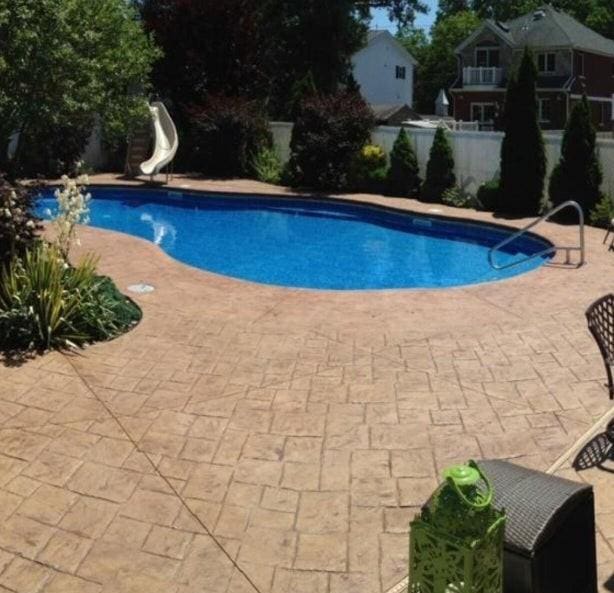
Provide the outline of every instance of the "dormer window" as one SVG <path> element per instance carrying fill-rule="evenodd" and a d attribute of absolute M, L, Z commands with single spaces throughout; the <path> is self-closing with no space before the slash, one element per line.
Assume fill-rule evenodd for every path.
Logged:
<path fill-rule="evenodd" d="M 498 68 L 500 65 L 500 51 L 498 47 L 477 47 L 475 57 L 476 67 L 483 67 Z"/>
<path fill-rule="evenodd" d="M 552 74 L 556 72 L 556 54 L 553 52 L 542 52 L 537 54 L 537 60 L 538 70 L 540 74 Z"/>

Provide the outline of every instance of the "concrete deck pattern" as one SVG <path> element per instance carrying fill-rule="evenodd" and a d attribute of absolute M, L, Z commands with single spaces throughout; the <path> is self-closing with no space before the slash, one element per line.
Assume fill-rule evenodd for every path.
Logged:
<path fill-rule="evenodd" d="M 74 353 L 52 353 L 0 368 L 0 592 L 37 593 L 383 593 L 407 575 L 408 521 L 437 484 L 443 467 L 470 458 L 503 458 L 545 471 L 610 408 L 601 357 L 585 326 L 584 310 L 591 301 L 612 289 L 614 257 L 602 244 L 603 232 L 587 228 L 588 264 L 578 270 L 555 265 L 500 283 L 440 291 L 334 292 L 294 290 L 248 283 L 193 269 L 171 259 L 153 244 L 125 235 L 88 228 L 81 231 L 81 249 L 101 254 L 100 268 L 123 288 L 142 281 L 156 286 L 154 293 L 134 296 L 144 311 L 143 323 L 121 338 Z M 609 473 L 595 469 L 583 475 L 596 485 L 601 586 L 614 572 L 614 491 Z M 173 187 L 240 192 L 284 192 L 252 181 L 218 182 L 176 177 Z M 412 201 L 353 195 L 350 199 L 427 212 L 431 206 Z M 541 232 L 556 242 L 574 242 L 574 227 L 545 224 Z M 491 221 L 491 215 L 437 206 L 444 213 Z M 117 182 L 115 178 L 98 176 L 95 183 Z"/>

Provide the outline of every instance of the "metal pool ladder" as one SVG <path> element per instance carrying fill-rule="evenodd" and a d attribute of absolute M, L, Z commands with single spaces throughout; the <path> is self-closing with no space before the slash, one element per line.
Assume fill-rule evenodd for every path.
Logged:
<path fill-rule="evenodd" d="M 570 251 L 580 251 L 580 261 L 578 267 L 582 266 L 585 262 L 584 214 L 580 205 L 575 201 L 569 200 L 552 209 L 542 216 L 528 225 L 511 235 L 490 249 L 488 253 L 488 259 L 491 266 L 497 270 L 502 270 L 517 266 L 536 258 L 555 253 L 560 250 L 566 251 L 566 264 L 570 264 Z M 547 220 L 557 213 L 564 209 L 571 207 L 576 209 L 579 216 L 579 245 L 575 246 L 563 246 L 553 245 L 537 253 L 513 262 L 502 265 L 497 264 L 494 260 L 494 254 L 501 249 L 526 233 L 539 224 Z"/>

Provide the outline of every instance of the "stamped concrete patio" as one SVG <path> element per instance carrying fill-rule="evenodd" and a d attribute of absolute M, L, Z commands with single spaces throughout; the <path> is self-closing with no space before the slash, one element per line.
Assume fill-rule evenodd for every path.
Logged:
<path fill-rule="evenodd" d="M 613 289 L 614 256 L 601 244 L 602 232 L 587 228 L 588 264 L 580 269 L 552 266 L 500 283 L 442 291 L 334 292 L 301 291 L 252 284 L 199 271 L 172 260 L 154 245 L 127 235 L 83 228 L 81 249 L 101 254 L 100 267 L 123 288 L 142 281 L 155 285 L 155 293 L 135 297 L 145 312 L 142 324 L 122 338 L 71 354 L 51 353 L 22 363 L 0 366 L 0 590 L 24 593 L 382 593 L 407 575 L 408 521 L 435 486 L 443 467 L 470 458 L 502 458 L 544 470 L 556 465 L 564 475 L 575 475 L 565 458 L 569 448 L 609 410 L 600 355 L 585 327 L 584 310 L 593 299 Z M 614 571 L 614 492 L 611 474 L 593 470 L 583 475 L 596 485 L 600 582 L 603 587 Z M 171 185 L 211 190 L 284 192 L 252 182 L 210 182 L 176 177 Z M 574 242 L 574 228 L 546 224 L 542 233 L 556 241 Z M 356 196 L 352 197 L 425 212 L 430 207 L 413 201 Z M 440 208 L 444 213 L 489 220 L 491 215 Z M 96 182 L 115 182 L 111 177 L 97 177 Z"/>

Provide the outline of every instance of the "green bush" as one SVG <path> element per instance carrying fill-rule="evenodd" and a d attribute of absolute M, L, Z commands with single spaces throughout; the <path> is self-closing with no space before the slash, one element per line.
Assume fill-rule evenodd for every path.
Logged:
<path fill-rule="evenodd" d="M 251 165 L 257 180 L 263 182 L 273 184 L 279 184 L 282 177 L 283 168 L 280 157 L 274 147 L 263 147 L 253 156 Z"/>
<path fill-rule="evenodd" d="M 359 94 L 348 92 L 340 92 L 330 95 L 320 95 L 307 98 L 301 105 L 298 117 L 293 128 L 290 146 L 291 154 L 289 165 L 290 178 L 294 185 L 310 187 L 321 190 L 343 190 L 349 188 L 352 169 L 356 156 L 368 140 L 375 121 L 371 110 Z"/>
<path fill-rule="evenodd" d="M 427 166 L 426 177 L 422 188 L 421 197 L 424 201 L 431 202 L 436 202 L 443 201 L 443 196 L 445 192 L 454 188 L 456 183 L 456 177 L 454 171 L 455 164 L 451 147 L 449 143 L 446 131 L 442 126 L 438 126 L 430 152 L 430 157 Z"/>
<path fill-rule="evenodd" d="M 459 187 L 455 186 L 445 190 L 441 195 L 441 202 L 446 205 L 458 208 L 476 208 L 477 204 L 477 201 L 475 197 L 462 191 Z"/>
<path fill-rule="evenodd" d="M 0 266 L 9 262 L 13 257 L 21 255 L 37 241 L 38 234 L 41 229 L 38 218 L 34 214 L 34 196 L 35 190 L 27 188 L 23 185 L 10 183 L 4 176 L 0 175 Z"/>
<path fill-rule="evenodd" d="M 545 149 L 541 129 L 538 122 L 536 89 L 537 71 L 531 52 L 526 48 L 518 71 L 511 76 L 506 95 L 504 118 L 505 135 L 501 150 L 501 173 L 499 210 L 521 216 L 534 215 L 539 212 L 544 192 L 546 168 Z"/>
<path fill-rule="evenodd" d="M 563 139 L 561 157 L 550 178 L 549 193 L 551 203 L 555 207 L 568 200 L 575 200 L 581 205 L 586 216 L 591 213 L 601 198 L 600 188 L 603 178 L 601 167 L 596 151 L 596 132 L 592 122 L 590 107 L 585 95 L 580 103 L 575 105 L 568 122 Z"/>
<path fill-rule="evenodd" d="M 210 95 L 204 105 L 191 109 L 192 125 L 191 135 L 192 149 L 192 166 L 199 172 L 210 175 L 227 178 L 247 176 L 251 173 L 250 168 L 254 158 L 263 148 L 271 145 L 271 136 L 262 106 L 259 102 L 239 97 L 216 96 Z"/>
<path fill-rule="evenodd" d="M 123 144 L 127 133 L 135 121 L 147 113 L 145 98 L 150 91 L 149 76 L 152 64 L 160 55 L 151 36 L 145 34 L 134 3 L 123 0 L 5 0 L 0 6 L 0 168 L 22 176 L 51 175 L 68 172 L 79 158 L 96 122 L 100 124 L 102 135 L 108 147 Z M 7 140 L 14 131 L 20 131 L 12 160 L 7 159 Z"/>
<path fill-rule="evenodd" d="M 22 258 L 14 258 L 2 271 L 0 286 L 0 349 L 7 351 L 30 349 L 44 350 L 55 347 L 62 348 L 82 345 L 89 342 L 111 338 L 125 331 L 140 319 L 141 313 L 134 303 L 118 292 L 110 279 L 96 275 L 96 261 L 90 256 L 74 267 L 67 264 L 56 247 L 41 242 L 28 250 Z"/>
<path fill-rule="evenodd" d="M 371 144 L 366 144 L 360 151 L 355 160 L 352 175 L 352 190 L 371 193 L 379 193 L 384 190 L 387 171 L 387 157 L 383 148 L 377 145 Z"/>
<path fill-rule="evenodd" d="M 479 187 L 476 198 L 477 206 L 482 210 L 490 212 L 495 212 L 499 211 L 500 207 L 501 194 L 499 181 L 489 181 Z"/>
<path fill-rule="evenodd" d="M 416 155 L 409 138 L 404 128 L 401 128 L 393 146 L 390 156 L 390 166 L 387 177 L 387 190 L 390 195 L 406 197 L 417 197 L 419 193 L 421 182 L 419 174 L 419 169 Z"/>
<path fill-rule="evenodd" d="M 614 218 L 614 205 L 612 197 L 604 194 L 590 212 L 589 219 L 591 224 L 597 227 L 604 228 L 608 228 Z"/>

